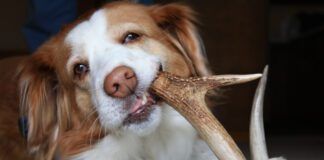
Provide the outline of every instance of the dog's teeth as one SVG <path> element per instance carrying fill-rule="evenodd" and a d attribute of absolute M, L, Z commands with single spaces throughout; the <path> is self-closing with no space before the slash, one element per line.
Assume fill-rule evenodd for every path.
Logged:
<path fill-rule="evenodd" d="M 142 101 L 142 105 L 146 104 L 147 102 L 147 98 L 146 94 L 143 94 Z"/>

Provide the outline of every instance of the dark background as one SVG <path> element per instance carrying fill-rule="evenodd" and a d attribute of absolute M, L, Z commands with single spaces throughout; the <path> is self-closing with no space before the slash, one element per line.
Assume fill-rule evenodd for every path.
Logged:
<path fill-rule="evenodd" d="M 267 89 L 265 105 L 265 127 L 269 143 L 275 146 L 288 146 L 297 152 L 306 148 L 294 148 L 294 146 L 305 145 L 311 150 L 316 151 L 313 158 L 318 159 L 315 155 L 324 152 L 324 79 L 322 75 L 324 68 L 323 56 L 324 52 L 324 0 L 206 0 L 202 1 L 188 0 L 183 2 L 188 3 L 198 12 L 201 23 L 199 27 L 205 44 L 211 67 L 216 74 L 244 74 L 261 72 L 266 64 L 270 65 L 269 81 Z M 249 119 L 253 96 L 257 82 L 247 84 L 223 89 L 223 93 L 218 103 L 213 108 L 215 114 L 238 142 L 248 143 L 248 135 Z M 22 25 L 26 22 L 27 12 L 27 1 L 13 0 L 11 1 L 2 1 L 0 7 L 0 58 L 12 56 L 29 54 L 21 30 Z M 102 1 L 95 0 L 82 0 L 79 4 L 79 10 L 80 14 L 91 8 L 99 7 Z M 285 152 L 272 149 L 274 154 L 285 154 Z M 172 1 L 157 0 L 158 3 L 166 3 Z"/>

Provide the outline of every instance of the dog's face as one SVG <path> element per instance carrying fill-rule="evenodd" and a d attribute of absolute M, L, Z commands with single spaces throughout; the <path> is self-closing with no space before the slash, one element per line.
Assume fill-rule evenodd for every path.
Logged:
<path fill-rule="evenodd" d="M 160 108 L 156 106 L 154 100 L 147 101 L 150 97 L 147 91 L 161 64 L 163 55 L 160 50 L 152 50 L 152 48 L 161 48 L 161 44 L 151 38 L 152 32 L 148 29 L 152 28 L 151 18 L 144 14 L 140 14 L 134 17 L 141 16 L 140 20 L 136 18 L 134 21 L 132 17 L 125 16 L 117 11 L 106 9 L 101 9 L 93 14 L 88 21 L 84 21 L 77 26 L 67 35 L 66 42 L 71 48 L 71 55 L 69 58 L 67 68 L 71 78 L 74 78 L 78 88 L 86 90 L 93 105 L 98 113 L 100 124 L 105 128 L 111 131 L 118 131 L 121 129 L 129 129 L 134 132 L 142 134 L 157 127 L 161 114 Z M 77 69 L 81 70 L 81 75 L 76 75 Z M 121 67 L 126 68 L 119 71 L 114 69 Z M 120 74 L 127 77 L 119 78 Z M 131 84 L 126 81 L 136 81 Z M 125 10 L 130 12 L 132 8 Z M 120 91 L 124 88 L 125 91 Z M 81 106 L 84 104 L 77 104 Z"/>
<path fill-rule="evenodd" d="M 135 134 L 139 136 L 144 136 L 153 132 L 164 118 L 168 118 L 163 111 L 162 102 L 149 92 L 149 88 L 157 73 L 162 70 L 186 77 L 192 75 L 207 75 L 209 71 L 206 67 L 199 38 L 193 24 L 194 19 L 192 11 L 187 7 L 174 4 L 163 6 L 147 6 L 125 3 L 113 3 L 103 7 L 86 18 L 80 20 L 63 31 L 41 47 L 30 59 L 20 71 L 20 90 L 21 112 L 28 117 L 29 125 L 28 141 L 30 146 L 39 149 L 43 147 L 43 143 L 51 144 L 60 139 L 68 140 L 73 138 L 72 133 L 76 136 L 93 134 L 91 131 L 94 124 L 105 132 L 99 134 Z"/>

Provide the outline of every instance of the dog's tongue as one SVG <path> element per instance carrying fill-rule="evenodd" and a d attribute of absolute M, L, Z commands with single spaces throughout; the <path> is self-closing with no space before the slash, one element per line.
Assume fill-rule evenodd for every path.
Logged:
<path fill-rule="evenodd" d="M 130 113 L 136 113 L 136 111 L 140 109 L 140 108 L 143 104 L 141 103 L 143 103 L 143 99 L 141 98 L 137 98 L 134 104 L 132 105 L 130 109 Z"/>
<path fill-rule="evenodd" d="M 155 101 L 151 96 L 150 94 L 146 93 L 145 93 L 141 96 L 143 97 L 137 97 L 136 100 L 132 106 L 131 105 L 130 112 L 131 114 L 135 113 L 142 109 L 144 109 L 144 107 L 147 107 L 155 103 Z"/>

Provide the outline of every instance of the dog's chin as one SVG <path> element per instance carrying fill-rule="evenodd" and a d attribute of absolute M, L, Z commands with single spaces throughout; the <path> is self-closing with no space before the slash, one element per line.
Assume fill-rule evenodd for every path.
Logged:
<path fill-rule="evenodd" d="M 118 105 L 113 105 L 110 107 L 103 107 L 99 111 L 101 125 L 105 128 L 112 133 L 119 134 L 134 134 L 140 136 L 144 136 L 148 135 L 156 130 L 160 123 L 161 119 L 162 110 L 160 106 L 160 99 L 152 94 L 145 92 L 141 92 L 128 97 L 124 99 L 119 99 L 118 103 L 114 103 Z M 110 114 L 103 114 L 108 113 Z"/>
<path fill-rule="evenodd" d="M 126 133 L 130 133 L 135 134 L 139 136 L 146 136 L 150 134 L 156 130 L 160 123 L 161 119 L 161 108 L 157 105 L 153 105 L 149 107 L 151 108 L 150 109 L 149 113 L 144 113 L 147 114 L 145 117 L 141 118 L 139 118 L 139 120 L 129 122 L 129 120 L 128 118 L 124 119 L 126 120 L 123 126 L 123 131 Z"/>
<path fill-rule="evenodd" d="M 130 105 L 127 117 L 124 119 L 123 126 L 123 130 L 127 132 L 128 131 L 129 131 L 140 136 L 144 136 L 153 132 L 157 127 L 160 122 L 161 116 L 161 109 L 158 105 L 158 98 L 154 95 L 147 92 L 146 92 L 137 97 L 136 95 L 136 97 L 132 104 Z"/>

